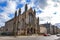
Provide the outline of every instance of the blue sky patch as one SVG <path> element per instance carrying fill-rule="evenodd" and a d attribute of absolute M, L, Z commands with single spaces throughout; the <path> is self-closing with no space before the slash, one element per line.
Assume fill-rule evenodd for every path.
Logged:
<path fill-rule="evenodd" d="M 1 2 L 0 5 L 0 7 L 4 7 L 7 6 L 7 2 L 5 1 L 6 2 Z"/>
<path fill-rule="evenodd" d="M 26 0 L 26 2 L 31 2 L 31 0 Z"/>
<path fill-rule="evenodd" d="M 14 14 L 9 14 L 9 17 L 12 18 L 14 17 Z"/>
<path fill-rule="evenodd" d="M 40 13 L 43 11 L 39 10 L 35 12 Z"/>
<path fill-rule="evenodd" d="M 0 9 L 0 13 L 4 11 L 5 10 Z"/>
<path fill-rule="evenodd" d="M 38 15 L 43 11 L 39 10 L 35 12 L 38 14 L 36 15 Z"/>
<path fill-rule="evenodd" d="M 35 9 L 37 7 L 33 6 L 32 9 Z"/>
<path fill-rule="evenodd" d="M 23 6 L 23 4 L 18 4 L 16 8 L 16 9 L 24 7 Z"/>

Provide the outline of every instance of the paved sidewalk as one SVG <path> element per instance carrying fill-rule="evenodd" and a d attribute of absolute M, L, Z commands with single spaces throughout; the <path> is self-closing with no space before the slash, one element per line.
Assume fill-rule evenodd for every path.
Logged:
<path fill-rule="evenodd" d="M 19 36 L 15 37 L 11 36 L 2 36 L 1 35 L 0 40 L 56 40 L 60 37 L 55 36 L 57 35 L 53 35 L 51 36 Z"/>

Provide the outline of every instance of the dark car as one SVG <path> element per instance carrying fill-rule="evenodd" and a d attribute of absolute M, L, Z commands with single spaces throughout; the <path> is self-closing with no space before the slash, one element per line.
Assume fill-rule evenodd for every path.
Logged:
<path fill-rule="evenodd" d="M 1 35 L 4 36 L 8 34 L 6 32 L 2 32 Z"/>
<path fill-rule="evenodd" d="M 2 32 L 1 35 L 4 36 L 12 36 L 13 34 L 9 32 Z"/>
<path fill-rule="evenodd" d="M 49 36 L 47 34 L 43 34 L 45 36 Z"/>

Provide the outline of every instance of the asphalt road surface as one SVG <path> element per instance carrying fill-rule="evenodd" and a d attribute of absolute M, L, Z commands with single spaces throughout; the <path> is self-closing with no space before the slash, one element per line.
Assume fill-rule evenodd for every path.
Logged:
<path fill-rule="evenodd" d="M 16 37 L 10 36 L 2 36 L 1 35 L 0 40 L 60 40 L 60 37 L 55 36 L 57 35 L 53 35 L 51 36 L 20 36 Z"/>

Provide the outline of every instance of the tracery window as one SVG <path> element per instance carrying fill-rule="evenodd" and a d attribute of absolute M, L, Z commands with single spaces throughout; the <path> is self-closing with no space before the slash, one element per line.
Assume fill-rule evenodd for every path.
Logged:
<path fill-rule="evenodd" d="M 31 13 L 29 13 L 29 22 L 31 25 L 34 21 L 33 18 L 34 20 L 33 15 L 32 13 Z"/>

